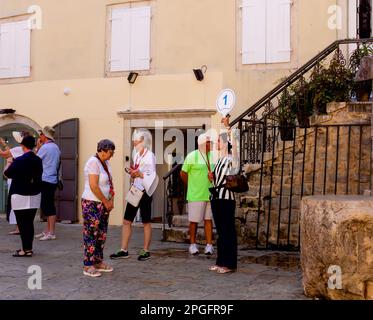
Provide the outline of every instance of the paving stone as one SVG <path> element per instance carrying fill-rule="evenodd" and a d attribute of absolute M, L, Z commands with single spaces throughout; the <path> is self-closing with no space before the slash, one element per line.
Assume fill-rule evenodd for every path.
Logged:
<path fill-rule="evenodd" d="M 34 240 L 34 257 L 26 259 L 16 259 L 11 256 L 15 249 L 20 248 L 20 237 L 6 235 L 13 228 L 6 223 L 5 218 L 0 218 L 0 299 L 8 300 L 19 299 L 34 300 L 38 299 L 75 300 L 84 299 L 107 300 L 130 300 L 134 299 L 147 300 L 231 300 L 254 299 L 308 299 L 303 295 L 300 270 L 286 264 L 276 265 L 274 257 L 286 258 L 296 262 L 299 258 L 299 254 L 289 253 L 276 254 L 270 251 L 253 251 L 240 247 L 239 253 L 238 272 L 222 275 L 209 271 L 208 267 L 215 263 L 216 256 L 208 257 L 202 254 L 194 257 L 188 255 L 188 244 L 163 242 L 161 229 L 154 228 L 150 260 L 142 262 L 137 260 L 138 251 L 142 248 L 143 229 L 135 226 L 129 249 L 130 258 L 125 260 L 109 260 L 108 256 L 119 249 L 121 232 L 119 227 L 109 227 L 108 239 L 104 253 L 108 263 L 113 266 L 114 272 L 95 279 L 82 276 L 82 267 L 83 248 L 82 241 L 82 227 L 78 225 L 57 224 L 57 240 L 43 242 Z M 39 265 L 42 271 L 42 290 L 29 290 L 27 285 L 30 275 L 26 272 L 31 265 Z M 43 231 L 44 224 L 35 221 L 36 233 Z"/>

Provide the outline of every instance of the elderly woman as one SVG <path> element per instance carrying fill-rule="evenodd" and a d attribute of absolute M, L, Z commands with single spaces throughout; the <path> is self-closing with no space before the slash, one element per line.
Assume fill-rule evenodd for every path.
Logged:
<path fill-rule="evenodd" d="M 24 154 L 21 156 L 16 158 L 5 171 L 4 175 L 12 180 L 9 192 L 11 200 L 11 206 L 14 211 L 19 229 L 22 242 L 22 249 L 16 251 L 13 257 L 32 257 L 33 253 L 32 249 L 34 233 L 34 226 L 33 222 L 38 208 L 40 207 L 41 195 L 41 180 L 43 169 L 41 159 L 32 151 L 35 146 L 35 138 L 31 136 L 25 136 L 20 143 Z"/>
<path fill-rule="evenodd" d="M 102 272 L 112 272 L 114 269 L 103 262 L 103 251 L 107 234 L 109 214 L 114 207 L 114 190 L 112 178 L 112 172 L 108 161 L 113 157 L 115 148 L 114 142 L 105 139 L 98 142 L 96 155 L 91 157 L 87 162 L 84 169 L 85 186 L 81 201 L 82 205 L 82 213 L 84 221 L 83 237 L 84 241 L 84 267 L 83 274 L 92 277 L 98 277 L 102 275 Z"/>
<path fill-rule="evenodd" d="M 231 139 L 231 129 L 228 132 L 220 134 L 217 143 L 217 150 L 219 154 L 219 159 L 215 167 L 213 176 L 211 178 L 214 187 L 211 190 L 211 207 L 218 235 L 217 246 L 217 254 L 216 265 L 211 266 L 208 270 L 213 271 L 223 274 L 235 271 L 237 267 L 237 238 L 235 226 L 235 197 L 233 192 L 225 188 L 226 180 L 226 175 L 236 174 L 239 168 L 239 162 L 235 138 Z M 229 118 L 223 118 L 222 121 L 227 129 L 229 127 Z M 228 141 L 232 141 L 232 144 Z"/>
<path fill-rule="evenodd" d="M 5 158 L 7 162 L 4 172 L 8 168 L 14 159 L 22 155 L 23 155 L 23 150 L 20 145 L 9 149 L 9 147 L 3 138 L 0 138 L 0 143 L 6 150 L 0 150 L 0 156 Z M 16 225 L 15 230 L 8 233 L 10 235 L 20 235 L 19 230 L 17 225 L 15 216 L 14 211 L 11 207 L 11 201 L 9 193 L 8 193 L 7 206 L 7 221 L 12 225 Z M 19 132 L 14 130 L 12 133 L 13 137 L 19 145 L 22 141 L 23 137 L 31 134 L 26 131 Z M 10 190 L 11 182 L 12 179 L 7 179 L 8 191 Z"/>
<path fill-rule="evenodd" d="M 132 231 L 132 224 L 137 214 L 139 208 L 144 229 L 144 247 L 140 252 L 138 258 L 139 261 L 143 261 L 150 258 L 149 246 L 150 247 L 152 231 L 151 226 L 151 212 L 152 194 L 149 195 L 144 186 L 144 179 L 155 174 L 156 170 L 156 157 L 150 149 L 151 143 L 151 135 L 146 129 L 137 129 L 134 133 L 133 138 L 133 142 L 135 150 L 134 163 L 127 171 L 130 175 L 132 179 L 132 185 L 143 192 L 142 197 L 137 207 L 128 202 L 125 211 L 122 230 L 122 246 L 120 250 L 109 257 L 112 259 L 125 259 L 129 257 L 128 250 L 128 246 Z"/>

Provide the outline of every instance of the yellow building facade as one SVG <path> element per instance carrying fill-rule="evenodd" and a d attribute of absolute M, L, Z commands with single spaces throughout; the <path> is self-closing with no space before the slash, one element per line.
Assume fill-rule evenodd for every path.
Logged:
<path fill-rule="evenodd" d="M 110 224 L 121 225 L 125 204 L 124 195 L 129 186 L 128 178 L 124 172 L 131 156 L 131 133 L 134 128 L 143 127 L 153 130 L 157 122 L 162 121 L 165 128 L 185 129 L 218 126 L 220 119 L 215 106 L 217 95 L 224 87 L 235 90 L 237 99 L 232 118 L 243 112 L 278 83 L 279 79 L 289 75 L 320 51 L 336 39 L 353 37 L 356 29 L 356 1 L 315 0 L 175 0 L 124 1 L 96 0 L 0 0 L 0 26 L 28 20 L 30 30 L 29 47 L 29 71 L 0 76 L 0 108 L 16 109 L 15 121 L 36 129 L 72 118 L 79 118 L 79 181 L 77 198 L 81 195 L 84 185 L 83 170 L 86 160 L 95 153 L 96 143 L 104 137 L 116 142 L 116 153 L 111 162 L 116 190 L 116 204 L 110 218 Z M 154 206 L 154 216 L 161 216 L 163 208 L 163 186 L 160 182 Z M 140 44 L 125 33 L 129 30 L 135 35 L 143 13 L 150 13 L 141 29 Z M 192 70 L 207 66 L 203 81 L 197 81 Z M 129 70 L 140 74 L 133 85 L 127 81 Z M 128 60 L 114 56 L 128 49 L 132 50 Z M 168 167 L 159 165 L 159 176 L 167 172 Z M 118 37 L 129 43 L 125 45 L 117 38 L 116 32 L 123 32 Z M 129 14 L 135 22 L 125 25 Z M 148 53 L 143 59 L 139 51 Z M 9 121 L 5 123 L 0 121 L 0 126 L 9 125 Z M 1 50 L 0 46 L 0 75 L 1 71 Z"/>

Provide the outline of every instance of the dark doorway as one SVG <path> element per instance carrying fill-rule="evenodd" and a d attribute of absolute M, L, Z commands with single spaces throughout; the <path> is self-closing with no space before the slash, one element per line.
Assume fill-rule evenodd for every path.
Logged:
<path fill-rule="evenodd" d="M 358 15 L 358 37 L 361 38 L 370 38 L 372 35 L 372 24 L 371 26 L 372 18 L 372 0 L 359 0 Z"/>

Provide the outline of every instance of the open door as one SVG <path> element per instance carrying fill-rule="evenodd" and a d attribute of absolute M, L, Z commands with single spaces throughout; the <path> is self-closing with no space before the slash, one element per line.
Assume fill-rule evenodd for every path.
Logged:
<path fill-rule="evenodd" d="M 63 181 L 63 190 L 57 190 L 56 195 L 57 221 L 64 221 L 66 220 L 72 223 L 78 221 L 77 213 L 78 205 L 78 165 L 79 131 L 79 119 L 75 118 L 62 121 L 54 126 L 55 132 L 55 142 L 60 147 L 61 153 L 61 166 Z"/>

